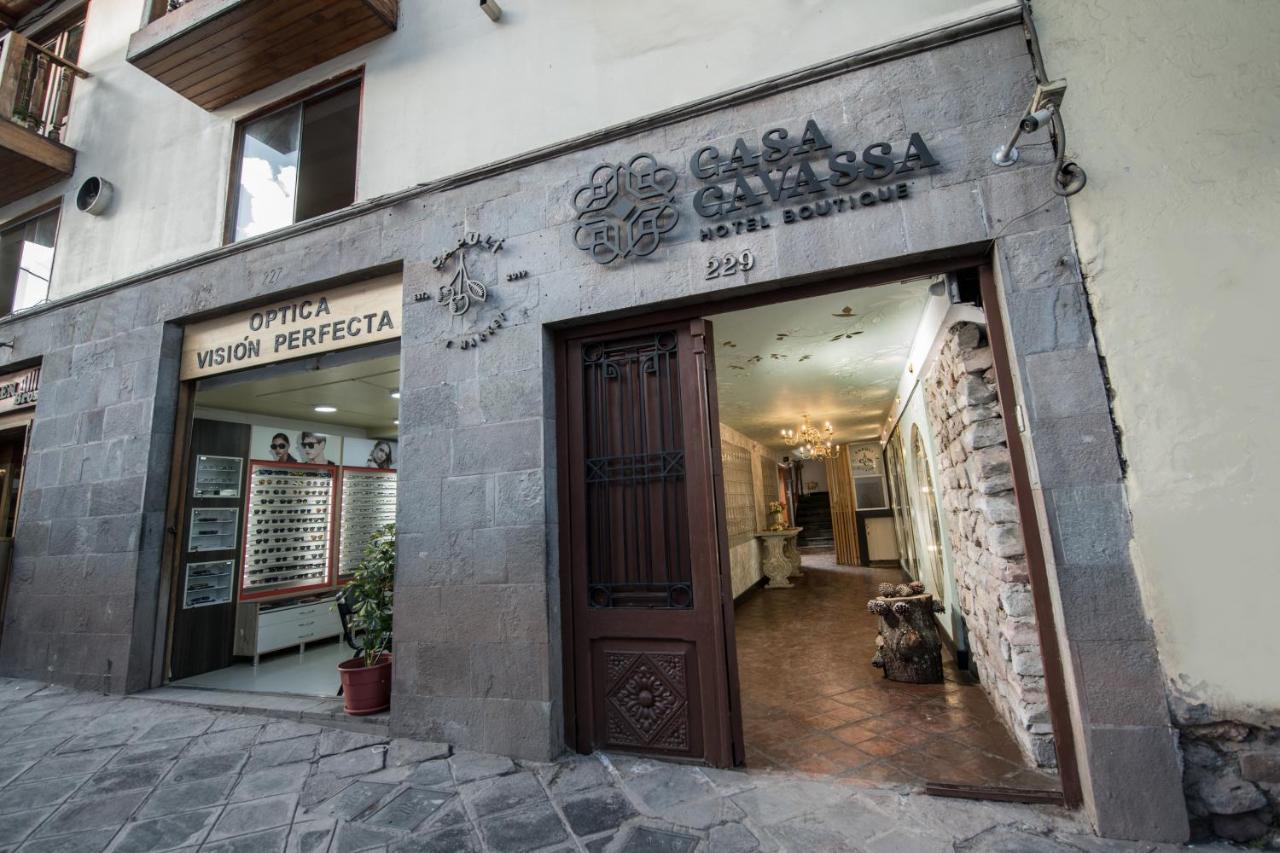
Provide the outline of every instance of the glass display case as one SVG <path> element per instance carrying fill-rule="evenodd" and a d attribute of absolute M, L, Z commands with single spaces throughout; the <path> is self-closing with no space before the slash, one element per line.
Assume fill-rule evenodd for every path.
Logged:
<path fill-rule="evenodd" d="M 194 477 L 193 498 L 240 498 L 242 483 L 243 460 L 237 457 L 206 455 L 197 455 Z"/>
<path fill-rule="evenodd" d="M 328 466 L 282 463 L 250 462 L 249 493 L 240 598 L 247 599 L 290 594 L 331 585 L 331 536 L 334 508 L 336 468 Z"/>
<path fill-rule="evenodd" d="M 189 532 L 189 552 L 225 551 L 235 549 L 239 515 L 239 508 L 198 508 L 192 508 Z"/>
<path fill-rule="evenodd" d="M 229 603 L 232 596 L 232 584 L 235 567 L 235 559 L 223 560 L 188 564 L 184 594 L 184 609 Z"/>
<path fill-rule="evenodd" d="M 395 521 L 397 480 L 395 470 L 348 467 L 342 469 L 342 476 L 338 581 L 345 581 L 362 558 L 367 545 L 379 530 Z"/>

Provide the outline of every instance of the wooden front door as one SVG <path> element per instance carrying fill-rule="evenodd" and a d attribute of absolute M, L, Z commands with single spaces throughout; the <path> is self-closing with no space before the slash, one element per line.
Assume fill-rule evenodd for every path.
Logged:
<path fill-rule="evenodd" d="M 560 356 L 564 392 L 561 479 L 565 553 L 563 580 L 567 585 L 571 739 L 580 752 L 602 749 L 656 754 L 726 766 L 741 762 L 741 722 L 737 712 L 737 681 L 732 634 L 732 609 L 720 482 L 720 446 L 709 322 L 692 320 L 636 331 L 566 339 Z"/>

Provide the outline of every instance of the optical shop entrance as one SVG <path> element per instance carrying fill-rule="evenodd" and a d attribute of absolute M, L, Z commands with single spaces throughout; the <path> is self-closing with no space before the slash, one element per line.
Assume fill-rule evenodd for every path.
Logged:
<path fill-rule="evenodd" d="M 355 656 L 352 633 L 339 600 L 371 541 L 387 534 L 396 512 L 401 281 L 399 274 L 302 296 L 188 326 L 184 332 L 179 422 L 170 505 L 175 532 L 168 556 L 170 621 L 164 668 L 164 681 L 178 687 L 334 697 L 339 689 L 338 664 Z"/>

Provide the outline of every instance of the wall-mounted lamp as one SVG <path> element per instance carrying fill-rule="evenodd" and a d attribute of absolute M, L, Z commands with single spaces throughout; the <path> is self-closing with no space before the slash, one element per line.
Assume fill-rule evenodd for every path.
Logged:
<path fill-rule="evenodd" d="M 502 15 L 502 10 L 496 0 L 479 0 L 480 7 L 493 22 L 498 22 Z"/>

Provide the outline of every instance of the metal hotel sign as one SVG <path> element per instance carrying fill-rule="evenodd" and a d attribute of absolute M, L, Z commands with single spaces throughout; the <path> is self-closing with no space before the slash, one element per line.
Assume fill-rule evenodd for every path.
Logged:
<path fill-rule="evenodd" d="M 40 376 L 41 370 L 40 366 L 36 366 L 0 377 L 0 415 L 33 406 L 37 403 Z"/>
<path fill-rule="evenodd" d="M 912 197 L 911 177 L 940 165 L 920 133 L 910 132 L 904 142 L 875 141 L 857 150 L 836 149 L 812 117 L 797 133 L 780 126 L 766 130 L 756 143 L 739 136 L 728 151 L 709 144 L 697 149 L 689 159 L 689 175 L 699 183 L 692 197 L 693 212 L 707 223 L 697 226 L 701 242 L 827 217 Z M 651 254 L 680 221 L 678 175 L 649 154 L 638 154 L 625 164 L 601 163 L 592 171 L 589 182 L 576 190 L 571 200 L 577 214 L 574 233 L 575 244 L 600 264 Z"/>
<path fill-rule="evenodd" d="M 395 274 L 351 285 L 291 298 L 257 308 L 191 325 L 186 329 L 181 360 L 181 379 L 185 380 L 397 338 L 401 335 L 401 275 Z"/>

